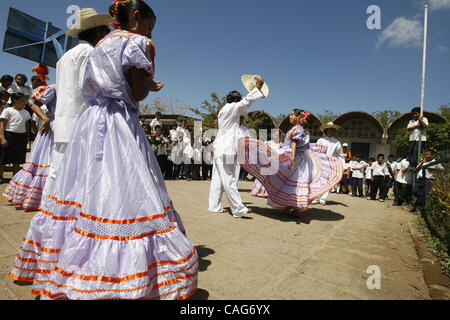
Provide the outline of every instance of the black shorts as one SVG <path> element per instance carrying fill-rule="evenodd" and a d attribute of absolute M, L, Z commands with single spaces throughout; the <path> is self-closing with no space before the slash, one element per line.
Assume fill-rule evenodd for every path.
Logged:
<path fill-rule="evenodd" d="M 17 133 L 5 131 L 5 137 L 8 142 L 8 146 L 4 148 L 4 158 L 1 163 L 4 164 L 24 164 L 26 160 L 27 142 L 27 133 Z"/>

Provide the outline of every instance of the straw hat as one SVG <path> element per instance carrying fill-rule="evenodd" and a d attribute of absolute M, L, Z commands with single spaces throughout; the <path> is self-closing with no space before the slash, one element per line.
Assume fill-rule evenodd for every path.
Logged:
<path fill-rule="evenodd" d="M 336 125 L 332 122 L 330 122 L 325 125 L 321 126 L 320 131 L 323 132 L 328 129 L 333 129 L 337 130 L 341 129 L 341 127 L 337 125 Z"/>
<path fill-rule="evenodd" d="M 112 19 L 111 15 L 107 14 L 99 14 L 95 9 L 89 8 L 82 8 L 77 14 L 77 21 L 78 23 L 68 30 L 66 33 L 67 36 L 78 37 L 79 33 L 98 27 L 105 26 L 110 26 L 112 23 Z"/>
<path fill-rule="evenodd" d="M 256 78 L 261 76 L 257 75 L 243 75 L 241 78 L 242 81 L 244 86 L 248 91 L 249 92 L 253 91 L 256 86 Z M 265 82 L 263 86 L 260 91 L 261 91 L 266 99 L 269 95 L 269 88 L 266 82 Z"/>

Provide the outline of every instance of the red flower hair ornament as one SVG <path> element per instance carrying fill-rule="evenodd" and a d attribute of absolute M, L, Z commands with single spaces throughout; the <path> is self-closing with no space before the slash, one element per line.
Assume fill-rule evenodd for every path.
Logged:
<path fill-rule="evenodd" d="M 116 0 L 112 3 L 113 9 L 112 11 L 113 15 L 113 21 L 112 25 L 114 29 L 119 29 L 120 27 L 120 22 L 118 18 L 119 12 L 119 5 L 123 5 L 131 1 L 132 0 Z"/>

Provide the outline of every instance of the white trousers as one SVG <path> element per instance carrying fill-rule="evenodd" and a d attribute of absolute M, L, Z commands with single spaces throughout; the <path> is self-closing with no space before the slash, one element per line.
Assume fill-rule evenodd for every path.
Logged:
<path fill-rule="evenodd" d="M 327 200 L 329 196 L 330 192 L 329 191 L 325 193 L 321 196 L 320 200 L 327 201 Z"/>
<path fill-rule="evenodd" d="M 238 182 L 240 167 L 235 160 L 235 162 L 231 164 L 225 163 L 225 158 L 215 158 L 213 162 L 213 169 L 210 193 L 209 202 L 209 211 L 219 213 L 223 212 L 222 197 L 224 192 L 225 192 L 230 202 L 233 215 L 240 216 L 247 214 L 248 210 L 242 202 L 238 189 Z"/>
<path fill-rule="evenodd" d="M 43 193 L 43 197 L 51 196 L 54 191 L 54 186 L 58 172 L 62 163 L 63 157 L 67 149 L 68 143 L 54 143 L 50 162 L 50 166 Z"/>

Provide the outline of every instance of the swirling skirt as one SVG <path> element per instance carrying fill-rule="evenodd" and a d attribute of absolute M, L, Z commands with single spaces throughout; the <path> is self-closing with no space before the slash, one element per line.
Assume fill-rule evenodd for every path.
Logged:
<path fill-rule="evenodd" d="M 257 140 L 248 138 L 239 140 L 238 161 L 245 170 L 259 180 L 266 190 L 269 198 L 269 203 L 277 207 L 297 208 L 301 211 L 306 211 L 312 201 L 331 189 L 341 181 L 343 174 L 343 166 L 341 162 L 338 158 L 330 157 L 326 156 L 326 149 L 321 146 L 310 144 L 308 149 L 303 151 L 297 150 L 296 163 L 293 169 L 288 168 L 292 165 L 292 154 L 290 149 L 273 149 L 267 144 Z"/>
<path fill-rule="evenodd" d="M 256 179 L 252 188 L 251 194 L 255 197 L 266 198 L 268 198 L 268 194 L 265 188 L 261 183 L 260 181 Z"/>

